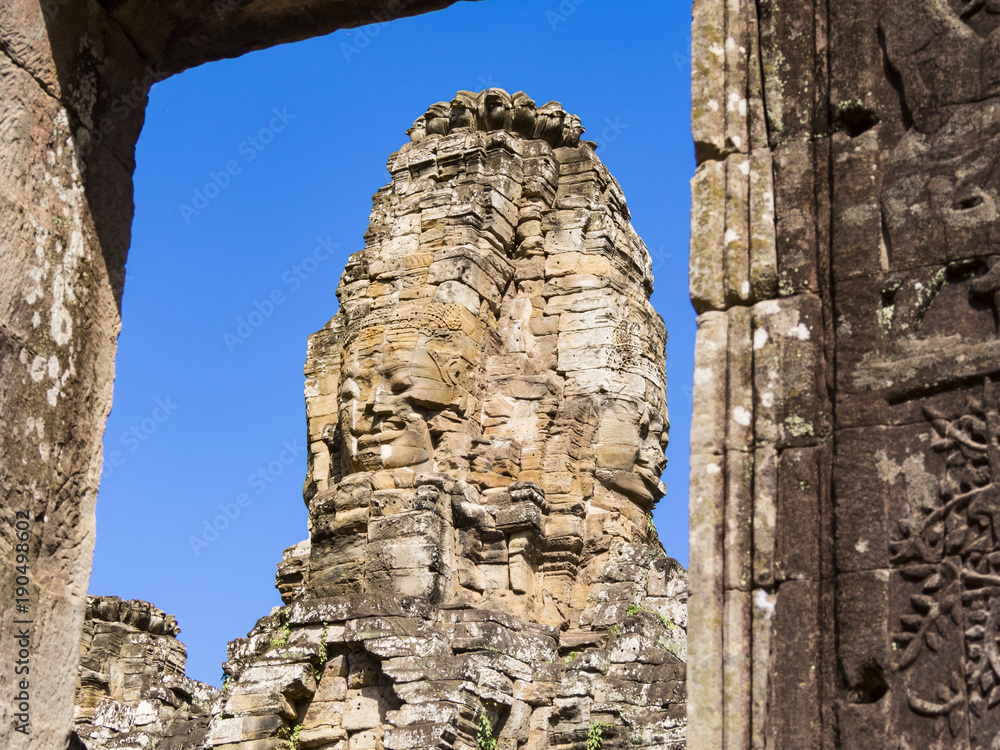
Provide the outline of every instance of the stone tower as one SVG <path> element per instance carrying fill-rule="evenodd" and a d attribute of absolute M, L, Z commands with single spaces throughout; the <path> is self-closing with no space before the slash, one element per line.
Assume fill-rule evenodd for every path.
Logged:
<path fill-rule="evenodd" d="M 285 606 L 260 621 L 248 637 L 231 643 L 223 704 L 208 736 L 213 747 L 271 749 L 285 741 L 330 750 L 473 748 L 494 737 L 502 748 L 585 748 L 588 736 L 602 735 L 605 747 L 682 747 L 685 726 L 686 574 L 661 548 L 650 515 L 660 496 L 667 428 L 664 372 L 665 328 L 649 301 L 652 285 L 649 254 L 632 228 L 622 191 L 582 136 L 580 121 L 555 102 L 538 107 L 526 96 L 493 89 L 433 105 L 409 130 L 410 142 L 388 160 L 392 182 L 376 194 L 364 249 L 350 257 L 338 290 L 341 311 L 309 341 L 306 369 L 309 464 L 304 495 L 309 508 L 309 539 L 286 551 L 277 579 Z"/>

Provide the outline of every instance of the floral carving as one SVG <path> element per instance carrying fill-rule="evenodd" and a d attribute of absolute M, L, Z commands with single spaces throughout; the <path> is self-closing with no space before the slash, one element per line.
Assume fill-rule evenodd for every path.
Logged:
<path fill-rule="evenodd" d="M 1000 494 L 997 483 L 1000 473 L 1000 432 L 995 383 L 986 377 L 981 398 L 970 398 L 965 412 L 952 419 L 925 407 L 925 415 L 935 431 L 932 448 L 945 456 L 945 472 L 939 483 L 938 499 L 931 506 L 914 508 L 910 518 L 899 521 L 899 532 L 890 543 L 891 559 L 904 580 L 919 585 L 919 591 L 910 596 L 910 611 L 902 615 L 893 641 L 898 654 L 896 669 L 905 670 L 917 663 L 926 652 L 936 655 L 957 639 L 961 646 L 961 664 L 955 666 L 947 683 L 938 685 L 936 695 L 918 695 L 912 688 L 908 693 L 909 706 L 918 713 L 947 720 L 953 736 L 967 720 L 967 708 L 977 718 L 1000 703 Z"/>

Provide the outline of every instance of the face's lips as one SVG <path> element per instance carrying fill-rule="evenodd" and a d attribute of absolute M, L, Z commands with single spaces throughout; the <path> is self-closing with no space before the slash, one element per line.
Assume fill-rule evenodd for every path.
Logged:
<path fill-rule="evenodd" d="M 361 435 L 358 439 L 358 450 L 372 447 L 391 443 L 405 434 L 407 430 L 405 421 L 398 417 L 390 417 L 373 424 L 371 430 Z"/>
<path fill-rule="evenodd" d="M 394 430 L 390 431 L 384 431 L 372 434 L 368 434 L 363 436 L 358 439 L 358 449 L 360 450 L 390 443 L 401 437 L 405 434 L 405 430 Z"/>

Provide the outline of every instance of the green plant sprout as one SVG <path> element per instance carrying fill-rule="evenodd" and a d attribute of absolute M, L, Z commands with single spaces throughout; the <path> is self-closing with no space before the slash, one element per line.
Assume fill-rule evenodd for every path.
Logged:
<path fill-rule="evenodd" d="M 292 727 L 285 726 L 278 729 L 275 737 L 283 741 L 284 745 L 291 750 L 299 750 L 300 745 L 299 735 L 304 726 L 299 724 Z"/>
<path fill-rule="evenodd" d="M 494 736 L 493 725 L 485 709 L 480 714 L 477 720 L 477 744 L 479 750 L 497 750 L 498 741 Z"/>
<path fill-rule="evenodd" d="M 589 724 L 586 746 L 587 750 L 601 750 L 603 743 L 603 734 L 605 729 L 610 729 L 612 725 L 608 723 L 597 722 L 593 722 Z"/>
<path fill-rule="evenodd" d="M 317 683 L 321 681 L 323 674 L 323 668 L 329 658 L 327 644 L 327 640 L 329 628 L 329 624 L 324 621 L 320 638 L 319 659 L 319 663 L 314 672 L 314 677 Z"/>

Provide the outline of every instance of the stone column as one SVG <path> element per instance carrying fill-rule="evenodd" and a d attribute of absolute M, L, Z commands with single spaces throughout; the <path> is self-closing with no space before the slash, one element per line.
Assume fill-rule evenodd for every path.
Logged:
<path fill-rule="evenodd" d="M 995 747 L 1000 729 L 998 647 L 996 483 L 1000 478 L 997 390 L 997 195 L 996 143 L 1000 133 L 999 18 L 991 4 L 915 0 L 899 3 L 698 0 L 694 17 L 694 128 L 699 165 L 693 184 L 691 289 L 699 320 L 692 468 L 691 748 Z"/>
<path fill-rule="evenodd" d="M 124 265 L 130 235 L 134 148 L 152 79 L 122 31 L 84 3 L 47 6 L 25 0 L 5 3 L 0 10 L 0 137 L 4 151 L 0 176 L 0 383 L 0 485 L 2 492 L 0 551 L 0 634 L 0 745 L 10 748 L 62 748 L 71 722 L 78 644 L 94 540 L 94 507 L 101 469 L 101 437 L 110 407 Z M 30 734 L 16 731 L 16 712 L 30 716 Z M 21 693 L 30 695 L 27 712 L 19 711 Z M 15 664 L 30 670 L 16 675 Z"/>
<path fill-rule="evenodd" d="M 820 747 L 801 739 L 819 709 L 815 683 L 820 590 L 818 558 L 804 553 L 795 571 L 776 564 L 780 545 L 778 524 L 781 489 L 792 481 L 780 469 L 793 455 L 819 471 L 829 433 L 824 372 L 824 319 L 815 240 L 817 232 L 814 206 L 805 202 L 814 149 L 801 137 L 811 131 L 807 110 L 786 91 L 766 87 L 777 80 L 772 71 L 775 30 L 761 23 L 756 3 L 737 0 L 696 1 L 693 20 L 693 129 L 698 167 L 692 183 L 691 295 L 698 317 L 691 469 L 691 579 L 689 672 L 692 684 L 689 702 L 690 748 L 742 748 L 771 746 L 786 740 L 776 732 L 785 705 L 794 710 L 796 737 L 782 747 Z M 775 177 L 793 173 L 795 222 L 775 224 Z M 811 543 L 819 533 L 820 486 L 816 480 L 798 491 L 798 504 L 812 511 L 802 535 Z M 810 34 L 803 46 L 813 45 L 811 6 L 808 21 L 783 3 L 768 20 L 792 20 Z M 772 673 L 777 670 L 791 684 L 803 683 L 804 689 L 774 704 Z M 775 116 L 787 111 L 794 123 L 775 122 Z M 782 640 L 781 627 L 795 629 L 795 637 Z M 787 110 L 768 94 L 787 97 Z"/>

